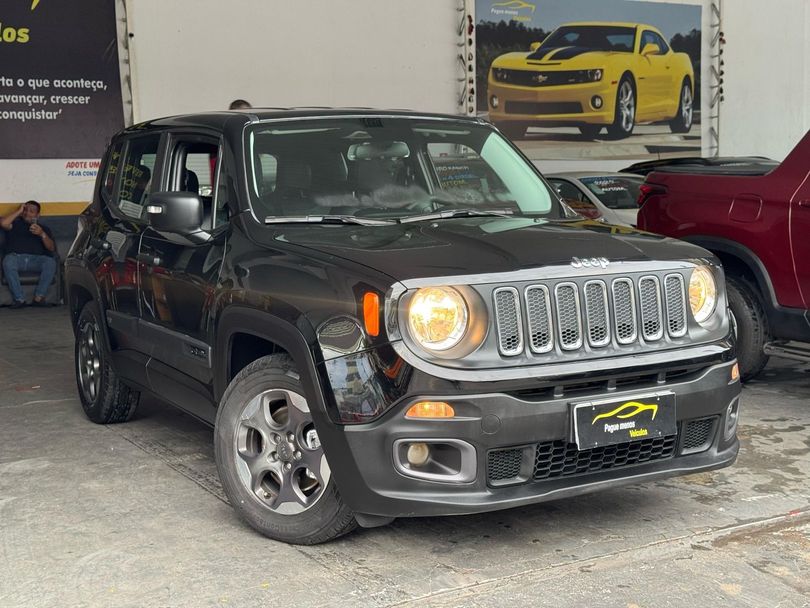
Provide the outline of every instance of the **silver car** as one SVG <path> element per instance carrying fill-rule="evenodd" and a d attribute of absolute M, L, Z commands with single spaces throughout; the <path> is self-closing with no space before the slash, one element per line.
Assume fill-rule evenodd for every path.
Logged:
<path fill-rule="evenodd" d="M 580 171 L 546 175 L 547 179 L 554 187 L 559 195 L 573 208 L 582 215 L 594 219 L 600 219 L 611 224 L 635 226 L 637 220 L 639 188 L 644 181 L 644 176 L 626 173 L 591 172 Z"/>

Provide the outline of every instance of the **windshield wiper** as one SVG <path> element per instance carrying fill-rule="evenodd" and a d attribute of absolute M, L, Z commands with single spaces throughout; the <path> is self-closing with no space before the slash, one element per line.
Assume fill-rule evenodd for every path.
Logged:
<path fill-rule="evenodd" d="M 306 215 L 302 216 L 267 216 L 264 224 L 306 223 L 313 223 L 326 224 L 330 223 L 349 224 L 355 224 L 367 226 L 373 226 L 390 225 L 398 222 L 394 220 L 374 219 L 347 215 Z"/>
<path fill-rule="evenodd" d="M 510 209 L 452 209 L 417 215 L 401 218 L 400 222 L 404 223 L 463 217 L 481 216 L 514 217 L 514 212 Z"/>

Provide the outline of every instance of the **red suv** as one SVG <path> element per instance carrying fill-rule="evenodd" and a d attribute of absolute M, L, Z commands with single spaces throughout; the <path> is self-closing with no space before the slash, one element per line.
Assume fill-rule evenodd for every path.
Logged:
<path fill-rule="evenodd" d="M 808 132 L 782 163 L 775 167 L 747 159 L 721 166 L 678 166 L 662 167 L 648 175 L 639 198 L 638 228 L 689 241 L 710 250 L 720 258 L 725 268 L 729 303 L 736 323 L 738 338 L 738 354 L 743 380 L 755 376 L 765 365 L 770 354 L 810 362 L 810 177 L 810 132 Z"/>

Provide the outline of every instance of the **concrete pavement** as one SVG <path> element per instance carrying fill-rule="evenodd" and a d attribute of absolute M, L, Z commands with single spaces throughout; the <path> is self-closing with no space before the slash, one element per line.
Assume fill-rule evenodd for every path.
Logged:
<path fill-rule="evenodd" d="M 240 522 L 225 501 L 214 467 L 210 428 L 154 399 L 145 399 L 137 419 L 125 425 L 99 426 L 86 421 L 77 398 L 72 366 L 72 338 L 65 309 L 12 311 L 0 308 L 0 606 L 195 606 L 473 607 L 516 606 L 810 606 L 810 374 L 804 366 L 773 360 L 761 379 L 743 389 L 740 460 L 731 468 L 503 512 L 463 517 L 399 520 L 385 528 L 362 530 L 328 545 L 296 548 L 262 538 Z"/>

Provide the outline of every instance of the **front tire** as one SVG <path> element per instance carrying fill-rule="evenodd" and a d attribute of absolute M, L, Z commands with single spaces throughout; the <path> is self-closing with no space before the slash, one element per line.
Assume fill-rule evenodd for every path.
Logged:
<path fill-rule="evenodd" d="M 765 366 L 770 358 L 764 352 L 764 344 L 769 341 L 769 330 L 766 316 L 759 297 L 756 291 L 747 281 L 737 278 L 727 277 L 726 285 L 730 308 L 733 316 L 733 325 L 736 329 L 737 357 L 740 369 L 741 380 L 746 381 L 755 377 Z"/>
<path fill-rule="evenodd" d="M 77 321 L 75 347 L 74 353 L 77 384 L 80 400 L 85 413 L 90 420 L 99 424 L 109 424 L 129 421 L 136 412 L 141 394 L 124 384 L 111 365 L 109 354 L 105 348 L 102 333 L 104 329 L 100 321 L 100 312 L 95 302 L 90 301 L 82 308 Z"/>
<path fill-rule="evenodd" d="M 258 532 L 270 538 L 290 543 L 311 545 L 329 541 L 353 530 L 357 525 L 353 512 L 342 502 L 314 426 L 302 384 L 290 356 L 279 354 L 260 358 L 239 372 L 227 388 L 217 413 L 215 428 L 215 458 L 220 478 L 229 501 L 240 517 Z"/>
<path fill-rule="evenodd" d="M 692 89 L 688 78 L 685 78 L 682 84 L 679 97 L 679 103 L 677 113 L 673 119 L 669 124 L 670 130 L 674 133 L 688 133 L 692 126 L 694 113 L 693 110 L 693 100 Z"/>
<path fill-rule="evenodd" d="M 609 135 L 614 139 L 622 139 L 631 135 L 633 131 L 635 123 L 636 105 L 636 93 L 632 78 L 628 75 L 624 75 L 620 81 L 617 90 L 616 101 L 614 115 L 614 122 L 608 128 Z"/>

